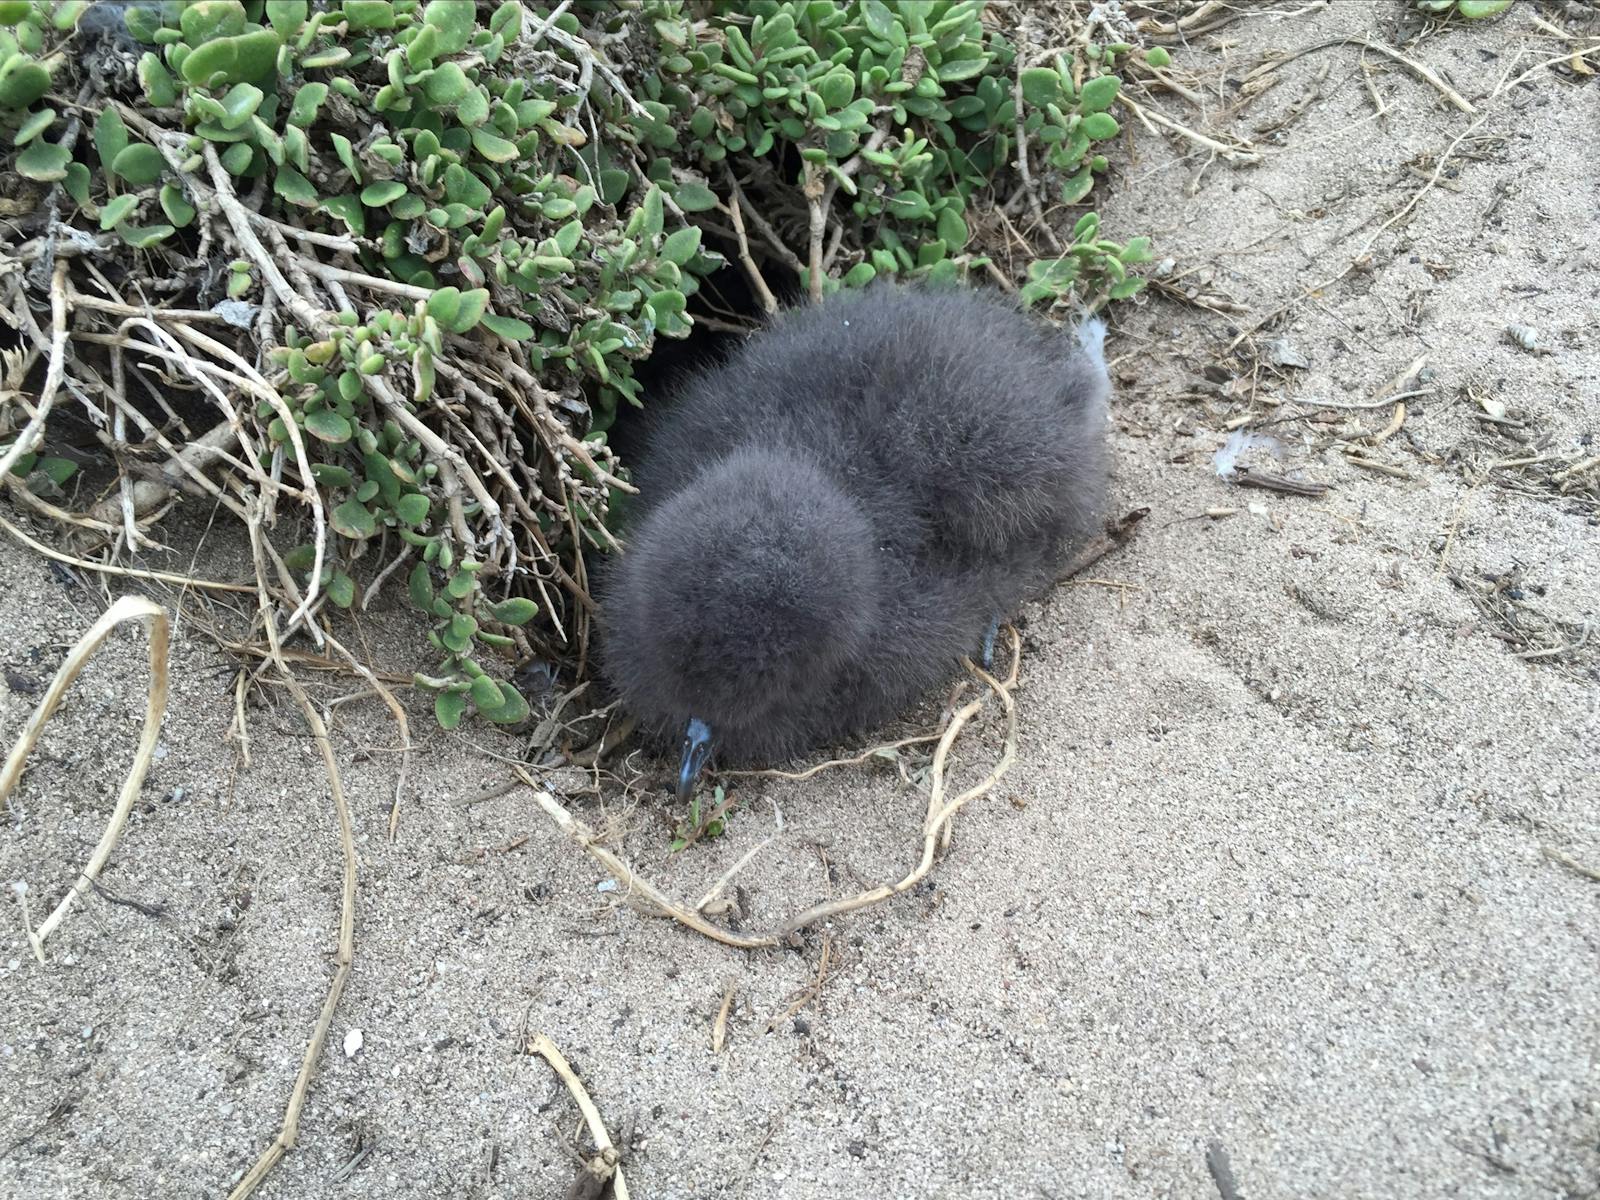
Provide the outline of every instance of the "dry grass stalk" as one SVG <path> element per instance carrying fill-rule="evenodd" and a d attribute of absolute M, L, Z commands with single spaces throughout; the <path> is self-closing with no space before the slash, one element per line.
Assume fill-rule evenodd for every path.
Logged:
<path fill-rule="evenodd" d="M 1010 670 L 1002 682 L 966 659 L 962 664 L 997 696 L 1003 704 L 1006 728 L 1002 753 L 985 778 L 952 800 L 944 800 L 949 752 L 960 734 L 985 705 L 983 698 L 970 701 L 953 715 L 939 739 L 932 763 L 927 817 L 923 825 L 921 857 L 907 875 L 897 882 L 869 889 L 855 895 L 814 905 L 771 931 L 750 935 L 727 930 L 706 919 L 699 910 L 674 901 L 603 845 L 594 831 L 573 816 L 518 765 L 513 771 L 534 793 L 535 803 L 572 839 L 607 870 L 631 898 L 642 898 L 648 907 L 709 938 L 737 949 L 761 949 L 794 943 L 801 929 L 885 901 L 916 886 L 931 871 L 941 842 L 948 844 L 951 822 L 960 808 L 992 790 L 1014 762 L 1017 746 L 1016 710 L 1012 693 L 1019 673 L 1021 640 L 1016 630 L 1007 626 L 1012 648 Z M 700 904 L 707 904 L 733 875 L 731 871 Z M 741 866 L 753 856 L 752 852 L 739 861 Z"/>
<path fill-rule="evenodd" d="M 89 891 L 115 847 L 153 759 L 168 694 L 168 654 L 170 623 L 166 610 L 141 596 L 125 596 L 112 605 L 72 648 L 0 769 L 0 799 L 8 799 L 20 778 L 27 759 L 68 688 L 115 627 L 129 621 L 148 621 L 150 680 L 144 725 L 133 762 L 125 778 L 108 826 L 75 883 L 38 929 L 27 932 L 29 941 L 40 964 L 45 961 L 43 943 L 64 918 L 72 903 Z"/>
<path fill-rule="evenodd" d="M 629 1200 L 630 1193 L 620 1165 L 621 1155 L 611 1138 L 596 1105 L 566 1058 L 549 1037 L 541 1033 L 529 1039 L 526 1051 L 544 1058 L 558 1075 L 577 1103 L 597 1149 L 596 1157 L 585 1164 L 585 1169 L 599 1184 L 610 1180 L 616 1200 Z"/>

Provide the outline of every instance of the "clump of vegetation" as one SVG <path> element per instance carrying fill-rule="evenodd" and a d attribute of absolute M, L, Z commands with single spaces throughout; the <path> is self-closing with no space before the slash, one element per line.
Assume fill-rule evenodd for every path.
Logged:
<path fill-rule="evenodd" d="M 762 309 L 887 277 L 953 281 L 981 274 L 1046 310 L 1132 296 L 1149 243 L 1106 239 L 1092 211 L 1064 223 L 1054 213 L 1087 201 L 1118 137 L 1119 71 L 1164 65 L 1166 51 L 1084 43 L 1033 61 L 981 1 L 759 0 L 739 4 L 657 0 L 578 5 L 458 0 L 142 0 L 98 4 L 0 0 L 0 125 L 8 136 L 0 203 L 10 217 L 0 291 L 23 325 L 2 386 L 38 399 L 0 414 L 0 472 L 15 498 L 98 547 L 133 553 L 155 545 L 154 524 L 182 494 L 203 494 L 247 523 L 282 633 L 302 627 L 319 640 L 323 609 L 361 607 L 393 577 L 430 618 L 435 659 L 416 675 L 447 729 L 473 710 L 493 722 L 521 722 L 529 705 L 491 660 L 555 660 L 584 673 L 592 614 L 585 555 L 616 549 L 618 499 L 633 486 L 607 439 L 618 416 L 647 402 L 635 371 L 661 338 L 684 338 L 702 321 L 740 321 L 705 290 L 734 271 Z"/>
<path fill-rule="evenodd" d="M 1415 0 L 1416 9 L 1430 15 L 1447 15 L 1454 13 L 1465 19 L 1474 20 L 1484 19 L 1502 13 L 1511 6 L 1512 0 Z"/>

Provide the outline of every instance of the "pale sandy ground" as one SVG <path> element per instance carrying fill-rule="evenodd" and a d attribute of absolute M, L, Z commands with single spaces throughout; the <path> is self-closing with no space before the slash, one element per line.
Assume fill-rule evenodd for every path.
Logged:
<path fill-rule="evenodd" d="M 1152 509 L 1133 545 L 1092 572 L 1130 587 L 1070 586 L 1027 615 L 1019 760 L 998 794 L 964 815 L 930 888 L 836 927 L 821 1000 L 763 1033 L 819 970 L 820 934 L 799 951 L 739 954 L 627 909 L 524 797 L 459 804 L 502 776 L 510 738 L 446 741 L 417 710 L 421 749 L 395 843 L 384 836 L 396 769 L 394 729 L 374 702 L 334 710 L 362 857 L 354 969 L 302 1119 L 300 1144 L 265 1185 L 263 1196 L 556 1197 L 571 1180 L 575 1108 L 542 1063 L 519 1054 L 522 1030 L 545 1031 L 577 1062 L 615 1133 L 633 1127 L 626 1165 L 636 1197 L 1592 1197 L 1600 1194 L 1600 885 L 1545 854 L 1600 868 L 1598 655 L 1523 661 L 1446 575 L 1481 580 L 1521 566 L 1524 600 L 1574 629 L 1600 618 L 1600 536 L 1593 497 L 1554 497 L 1512 467 L 1474 485 L 1489 461 L 1538 455 L 1475 418 L 1469 386 L 1503 403 L 1547 454 L 1590 455 L 1600 414 L 1599 91 L 1546 77 L 1486 102 L 1512 57 L 1544 58 L 1521 5 L 1505 22 L 1433 36 L 1416 51 L 1483 109 L 1483 120 L 1409 219 L 1377 239 L 1369 267 L 1298 307 L 1283 330 L 1310 369 L 1260 375 L 1258 398 L 1363 400 L 1424 351 L 1437 388 L 1371 456 L 1405 477 L 1360 471 L 1320 444 L 1388 420 L 1388 410 L 1270 426 L 1287 445 L 1284 465 L 1334 485 L 1323 500 L 1241 490 L 1215 478 L 1210 461 L 1229 420 L 1284 416 L 1235 398 L 1192 399 L 1231 333 L 1341 268 L 1418 187 L 1471 119 L 1406 72 L 1369 54 L 1390 117 L 1375 122 L 1353 47 L 1308 52 L 1229 127 L 1271 151 L 1254 169 L 1212 168 L 1184 195 L 1198 160 L 1144 136 L 1106 215 L 1111 228 L 1155 230 L 1163 252 L 1251 313 L 1222 318 L 1162 297 L 1119 315 L 1118 505 Z M 325 782 L 299 717 L 280 692 L 252 715 L 253 766 L 234 774 L 227 662 L 190 629 L 178 636 L 164 753 L 103 882 L 115 896 L 163 907 L 159 919 L 94 896 L 53 938 L 47 967 L 31 960 L 10 895 L 0 932 L 0 1196 L 218 1196 L 272 1136 L 330 976 L 340 862 Z M 897 875 L 911 858 L 921 799 L 885 771 L 748 789 L 729 836 L 664 866 L 664 800 L 623 815 L 626 853 L 690 896 L 785 818 L 787 833 L 741 876 L 755 922 L 767 923 L 825 893 Z M 36 911 L 68 885 L 99 833 L 138 730 L 143 644 L 131 634 L 95 661 L 49 733 L 0 836 L 0 878 L 33 884 Z M 46 678 L 99 609 L 97 596 L 6 545 L 0 734 L 8 744 L 32 704 L 25 683 Z M 1239 80 L 1265 53 L 1357 34 L 1402 39 L 1398 4 L 1377 0 L 1284 20 L 1257 14 L 1189 53 L 1200 73 Z M 394 605 L 363 626 L 380 659 L 398 664 L 417 629 Z M 1252 131 L 1287 114 L 1325 66 L 1322 96 L 1277 138 Z M 242 568 L 231 530 L 208 539 L 209 571 Z M 738 995 L 722 1055 L 709 1042 L 726 980 Z M 1529 353 L 1503 338 L 1508 322 L 1535 326 L 1548 353 Z M 338 1048 L 352 1028 L 365 1036 L 353 1059 Z"/>

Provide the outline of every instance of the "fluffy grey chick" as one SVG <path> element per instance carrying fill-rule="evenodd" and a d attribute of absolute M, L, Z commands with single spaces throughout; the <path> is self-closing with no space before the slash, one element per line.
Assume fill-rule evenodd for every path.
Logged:
<path fill-rule="evenodd" d="M 880 723 L 953 674 L 960 657 L 992 644 L 994 623 L 1051 583 L 1066 552 L 1097 528 L 1106 490 L 1105 418 L 1109 388 L 1100 321 L 1087 322 L 1072 336 L 1030 319 L 1002 299 L 968 291 L 879 286 L 784 313 L 720 365 L 689 379 L 648 435 L 636 474 L 643 506 L 629 536 L 630 549 L 601 579 L 602 671 L 613 690 L 655 738 L 683 738 L 678 794 L 686 799 L 710 754 L 729 764 L 775 761 Z"/>

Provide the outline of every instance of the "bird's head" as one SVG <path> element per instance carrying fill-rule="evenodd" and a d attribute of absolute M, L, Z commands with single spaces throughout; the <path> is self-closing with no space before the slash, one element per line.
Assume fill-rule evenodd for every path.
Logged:
<path fill-rule="evenodd" d="M 879 617 L 879 556 L 871 525 L 859 507 L 810 462 L 784 451 L 745 449 L 716 463 L 653 509 L 629 535 L 629 549 L 612 570 L 603 595 L 605 634 L 603 670 L 625 705 L 649 727 L 683 738 L 678 791 L 686 798 L 707 758 L 720 747 L 737 757 L 762 754 L 791 740 L 799 721 L 832 693 L 849 663 L 865 648 Z"/>

